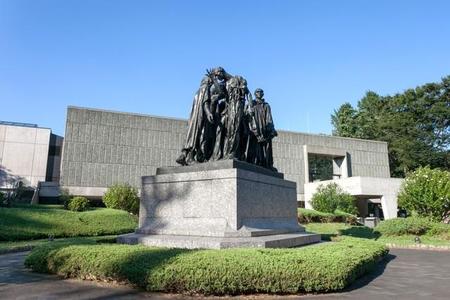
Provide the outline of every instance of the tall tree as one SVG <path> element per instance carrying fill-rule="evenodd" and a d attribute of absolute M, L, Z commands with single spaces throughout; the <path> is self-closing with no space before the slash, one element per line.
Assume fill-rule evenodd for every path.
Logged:
<path fill-rule="evenodd" d="M 357 133 L 357 128 L 355 119 L 356 117 L 356 111 L 350 103 L 344 103 L 339 109 L 334 111 L 334 113 L 331 117 L 331 121 L 334 128 L 333 131 L 333 135 L 338 135 L 344 137 L 354 137 Z"/>
<path fill-rule="evenodd" d="M 389 155 L 391 176 L 403 176 L 409 171 L 421 166 L 439 167 L 446 170 L 450 170 L 450 75 L 438 83 L 429 83 L 393 96 L 382 96 L 370 91 L 359 101 L 356 110 L 348 103 L 343 104 L 331 117 L 333 128 L 333 135 L 387 141 L 389 146 Z"/>

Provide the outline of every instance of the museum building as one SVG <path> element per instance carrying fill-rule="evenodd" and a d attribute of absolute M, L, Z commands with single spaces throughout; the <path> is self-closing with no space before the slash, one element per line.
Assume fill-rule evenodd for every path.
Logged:
<path fill-rule="evenodd" d="M 39 196 L 44 197 L 51 195 L 49 187 L 58 182 L 61 187 L 68 189 L 71 194 L 85 196 L 91 198 L 100 198 L 109 186 L 115 183 L 128 183 L 139 188 L 141 176 L 154 175 L 159 166 L 175 166 L 186 135 L 187 120 L 133 113 L 118 112 L 69 106 L 67 112 L 67 118 L 64 138 L 52 134 L 49 129 L 0 123 L 0 148 L 1 182 L 5 182 L 5 174 L 22 176 L 27 179 L 27 184 L 40 187 Z M 335 182 L 357 198 L 360 213 L 363 217 L 371 215 L 392 218 L 397 217 L 397 195 L 402 179 L 390 178 L 387 143 L 385 142 L 284 131 L 277 128 L 278 136 L 273 141 L 274 166 L 288 179 L 297 183 L 297 199 L 300 206 L 310 208 L 309 202 L 318 185 Z M 28 160 L 15 160 L 10 157 L 14 151 L 11 147 L 18 147 L 16 143 L 25 143 Z M 62 143 L 62 157 L 58 155 Z M 39 155 L 38 161 L 33 159 Z"/>
<path fill-rule="evenodd" d="M 32 192 L 36 187 L 41 186 L 42 199 L 47 196 L 47 187 L 50 187 L 51 197 L 56 195 L 55 190 L 58 186 L 60 173 L 61 159 L 61 155 L 63 143 L 63 137 L 53 134 L 49 128 L 42 128 L 34 124 L 0 121 L 0 190 L 8 190 L 13 189 L 15 184 L 20 181 Z"/>

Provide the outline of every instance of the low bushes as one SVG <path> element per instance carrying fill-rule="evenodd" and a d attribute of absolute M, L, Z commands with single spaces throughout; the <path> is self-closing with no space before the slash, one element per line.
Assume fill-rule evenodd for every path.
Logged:
<path fill-rule="evenodd" d="M 57 208 L 45 208 L 27 208 L 23 207 L 17 208 L 0 208 L 0 241 L 15 241 L 47 238 L 50 234 L 56 238 L 61 237 L 93 236 L 119 234 L 131 232 L 136 229 L 137 223 L 136 217 L 129 214 L 123 211 L 103 208 L 104 209 L 95 209 L 80 213 Z"/>
<path fill-rule="evenodd" d="M 312 207 L 317 211 L 328 213 L 333 213 L 338 210 L 351 214 L 357 214 L 357 209 L 354 197 L 349 194 L 345 192 L 335 183 L 331 183 L 327 185 L 321 185 L 317 188 L 317 192 L 313 194 L 311 201 Z"/>
<path fill-rule="evenodd" d="M 431 220 L 424 218 L 412 217 L 407 218 L 399 218 L 382 221 L 375 229 L 382 234 L 387 235 L 408 235 L 406 234 L 415 235 L 421 235 L 425 234 L 428 229 L 429 229 L 431 225 Z"/>
<path fill-rule="evenodd" d="M 357 224 L 357 218 L 353 215 L 337 210 L 333 213 L 326 213 L 314 210 L 299 208 L 298 211 L 298 217 L 299 223 L 303 224 L 312 223 L 342 223 Z"/>
<path fill-rule="evenodd" d="M 103 197 L 103 201 L 108 208 L 121 209 L 129 212 L 135 214 L 139 214 L 139 199 L 137 189 L 128 184 L 116 184 L 110 187 L 109 187 Z"/>
<path fill-rule="evenodd" d="M 87 198 L 78 196 L 79 197 L 75 197 L 69 200 L 67 207 L 70 210 L 79 212 L 87 210 L 89 206 L 89 202 Z"/>
<path fill-rule="evenodd" d="M 386 220 L 381 222 L 375 229 L 375 231 L 388 236 L 415 235 L 425 235 L 440 237 L 450 237 L 450 225 L 448 224 L 434 222 L 429 218 L 411 217 L 406 218 L 399 218 Z"/>
<path fill-rule="evenodd" d="M 407 234 L 397 235 L 392 235 L 382 234 L 375 229 L 369 228 L 365 226 L 355 226 L 343 223 L 309 223 L 305 225 L 305 229 L 309 232 L 321 234 L 322 240 L 335 240 L 343 237 L 345 238 L 350 237 L 359 238 L 365 240 L 371 240 L 390 245 L 397 245 L 412 246 L 417 244 L 416 235 Z M 423 245 L 427 245 L 435 247 L 441 246 L 450 247 L 450 236 L 449 225 L 441 223 L 433 223 L 431 227 L 425 234 L 420 236 L 420 243 Z"/>
<path fill-rule="evenodd" d="M 379 243 L 344 237 L 340 242 L 324 244 L 300 249 L 239 249 L 217 250 L 190 250 L 155 248 L 150 248 L 143 246 L 117 245 L 84 245 L 60 246 L 56 244 L 37 248 L 28 256 L 25 263 L 35 271 L 54 273 L 65 277 L 128 282 L 151 291 L 211 294 L 222 295 L 226 294 L 271 293 L 325 292 L 341 290 L 362 275 L 372 269 L 380 258 L 387 254 L 387 249 Z"/>

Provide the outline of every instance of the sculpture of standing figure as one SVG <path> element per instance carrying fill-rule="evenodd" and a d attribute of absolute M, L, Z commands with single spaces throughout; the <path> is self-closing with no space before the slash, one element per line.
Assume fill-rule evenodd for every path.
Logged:
<path fill-rule="evenodd" d="M 228 94 L 227 101 L 223 104 L 226 106 L 222 108 L 221 115 L 220 124 L 217 131 L 215 152 L 214 159 L 220 159 L 224 158 L 229 159 L 237 159 L 241 160 L 245 159 L 245 148 L 246 142 L 244 120 L 244 114 L 245 102 L 248 98 L 250 93 L 247 87 L 247 81 L 241 76 L 234 76 L 227 81 L 226 88 Z"/>
<path fill-rule="evenodd" d="M 253 100 L 248 88 L 246 79 L 241 76 L 231 76 L 221 66 L 207 71 L 194 98 L 188 125 L 186 141 L 181 154 L 175 161 L 182 165 L 205 162 L 210 160 L 231 159 L 242 160 L 276 171 L 273 166 L 272 139 L 278 135 L 273 124 L 270 106 L 265 102 L 263 89 L 258 89 L 254 92 L 257 100 Z"/>
<path fill-rule="evenodd" d="M 209 114 L 205 111 L 205 107 L 210 100 L 210 88 L 212 84 L 212 81 L 209 76 L 205 76 L 201 82 L 200 87 L 194 97 L 189 120 L 186 141 L 181 154 L 177 159 L 176 162 L 182 165 L 186 165 L 196 160 L 201 161 L 203 160 L 203 155 L 200 148 L 202 134 L 205 124 L 207 118 L 213 121 L 213 116 Z"/>
<path fill-rule="evenodd" d="M 215 146 L 216 140 L 216 136 L 217 128 L 220 124 L 221 117 L 220 114 L 220 109 L 223 105 L 227 98 L 226 83 L 232 76 L 225 71 L 222 67 L 218 67 L 207 71 L 207 73 L 210 77 L 212 81 L 212 85 L 210 89 L 210 95 L 211 99 L 205 107 L 205 108 L 213 117 L 213 121 L 207 123 L 203 131 L 201 142 L 201 147 L 205 157 L 205 161 L 209 160 L 212 157 Z"/>
<path fill-rule="evenodd" d="M 247 110 L 249 123 L 250 132 L 247 145 L 247 162 L 259 165 L 276 171 L 276 170 L 273 166 L 273 162 L 272 139 L 278 135 L 274 127 L 270 105 L 263 99 L 264 93 L 262 89 L 258 88 L 254 92 L 256 99 L 249 103 Z"/>
<path fill-rule="evenodd" d="M 223 68 L 218 67 L 208 71 L 201 82 L 200 87 L 194 97 L 188 124 L 188 129 L 185 144 L 180 155 L 176 160 L 177 164 L 186 165 L 197 162 L 202 162 L 206 161 L 210 158 L 215 138 L 215 108 L 217 100 L 225 97 L 224 92 L 225 88 L 220 88 L 227 79 L 231 77 Z"/>

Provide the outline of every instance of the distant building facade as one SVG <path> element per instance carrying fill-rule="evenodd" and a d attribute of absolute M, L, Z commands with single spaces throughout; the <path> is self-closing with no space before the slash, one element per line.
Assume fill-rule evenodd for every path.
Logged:
<path fill-rule="evenodd" d="M 41 128 L 36 125 L 32 124 L 10 122 L 0 121 L 0 189 L 6 190 L 12 188 L 15 182 L 21 181 L 26 186 L 34 188 L 41 182 L 50 181 L 48 182 L 59 182 L 60 160 L 60 156 L 63 138 L 59 136 L 52 134 L 50 129 L 46 128 Z"/>
<path fill-rule="evenodd" d="M 27 187 L 38 188 L 40 199 L 55 199 L 59 194 L 59 186 L 67 189 L 70 193 L 99 199 L 110 185 L 117 183 L 128 183 L 139 188 L 141 176 L 153 175 L 159 166 L 173 166 L 183 144 L 187 128 L 187 120 L 68 106 L 65 134 L 65 138 L 54 134 L 47 128 L 42 128 L 35 125 L 0 121 L 0 189 L 10 189 L 15 181 L 22 181 Z M 360 215 L 364 217 L 371 216 L 390 218 L 397 217 L 397 196 L 402 180 L 390 178 L 387 143 L 375 141 L 291 132 L 278 130 L 279 136 L 273 140 L 274 161 L 276 169 L 285 174 L 285 179 L 297 182 L 297 198 L 300 206 L 311 208 L 310 201 L 314 193 L 320 185 L 334 182 L 357 198 Z"/>
<path fill-rule="evenodd" d="M 187 128 L 187 120 L 75 107 L 68 107 L 63 152 L 61 164 L 61 175 L 60 184 L 73 194 L 91 197 L 101 197 L 109 185 L 127 182 L 139 188 L 141 176 L 154 174 L 159 166 L 173 166 L 183 144 Z M 381 203 L 383 196 L 383 187 L 375 188 L 376 192 L 362 189 L 354 186 L 360 184 L 378 184 L 382 178 L 384 183 L 393 184 L 391 188 L 395 192 L 390 192 L 394 198 L 395 205 L 385 211 L 386 205 L 382 206 L 385 217 L 393 217 L 396 212 L 396 192 L 399 186 L 398 181 L 390 178 L 387 143 L 375 141 L 291 132 L 278 130 L 279 136 L 273 140 L 273 148 L 275 167 L 284 174 L 286 179 L 297 183 L 297 197 L 300 205 L 310 207 L 309 202 L 312 194 L 318 186 L 316 169 L 326 169 L 327 177 L 320 179 L 342 183 L 348 182 L 348 178 L 364 178 L 363 183 L 353 183 L 353 188 L 348 190 L 364 202 L 362 211 L 370 214 L 365 207 L 370 203 Z M 319 164 L 313 159 L 317 158 L 325 163 Z M 350 184 L 343 184 L 344 190 Z"/>

